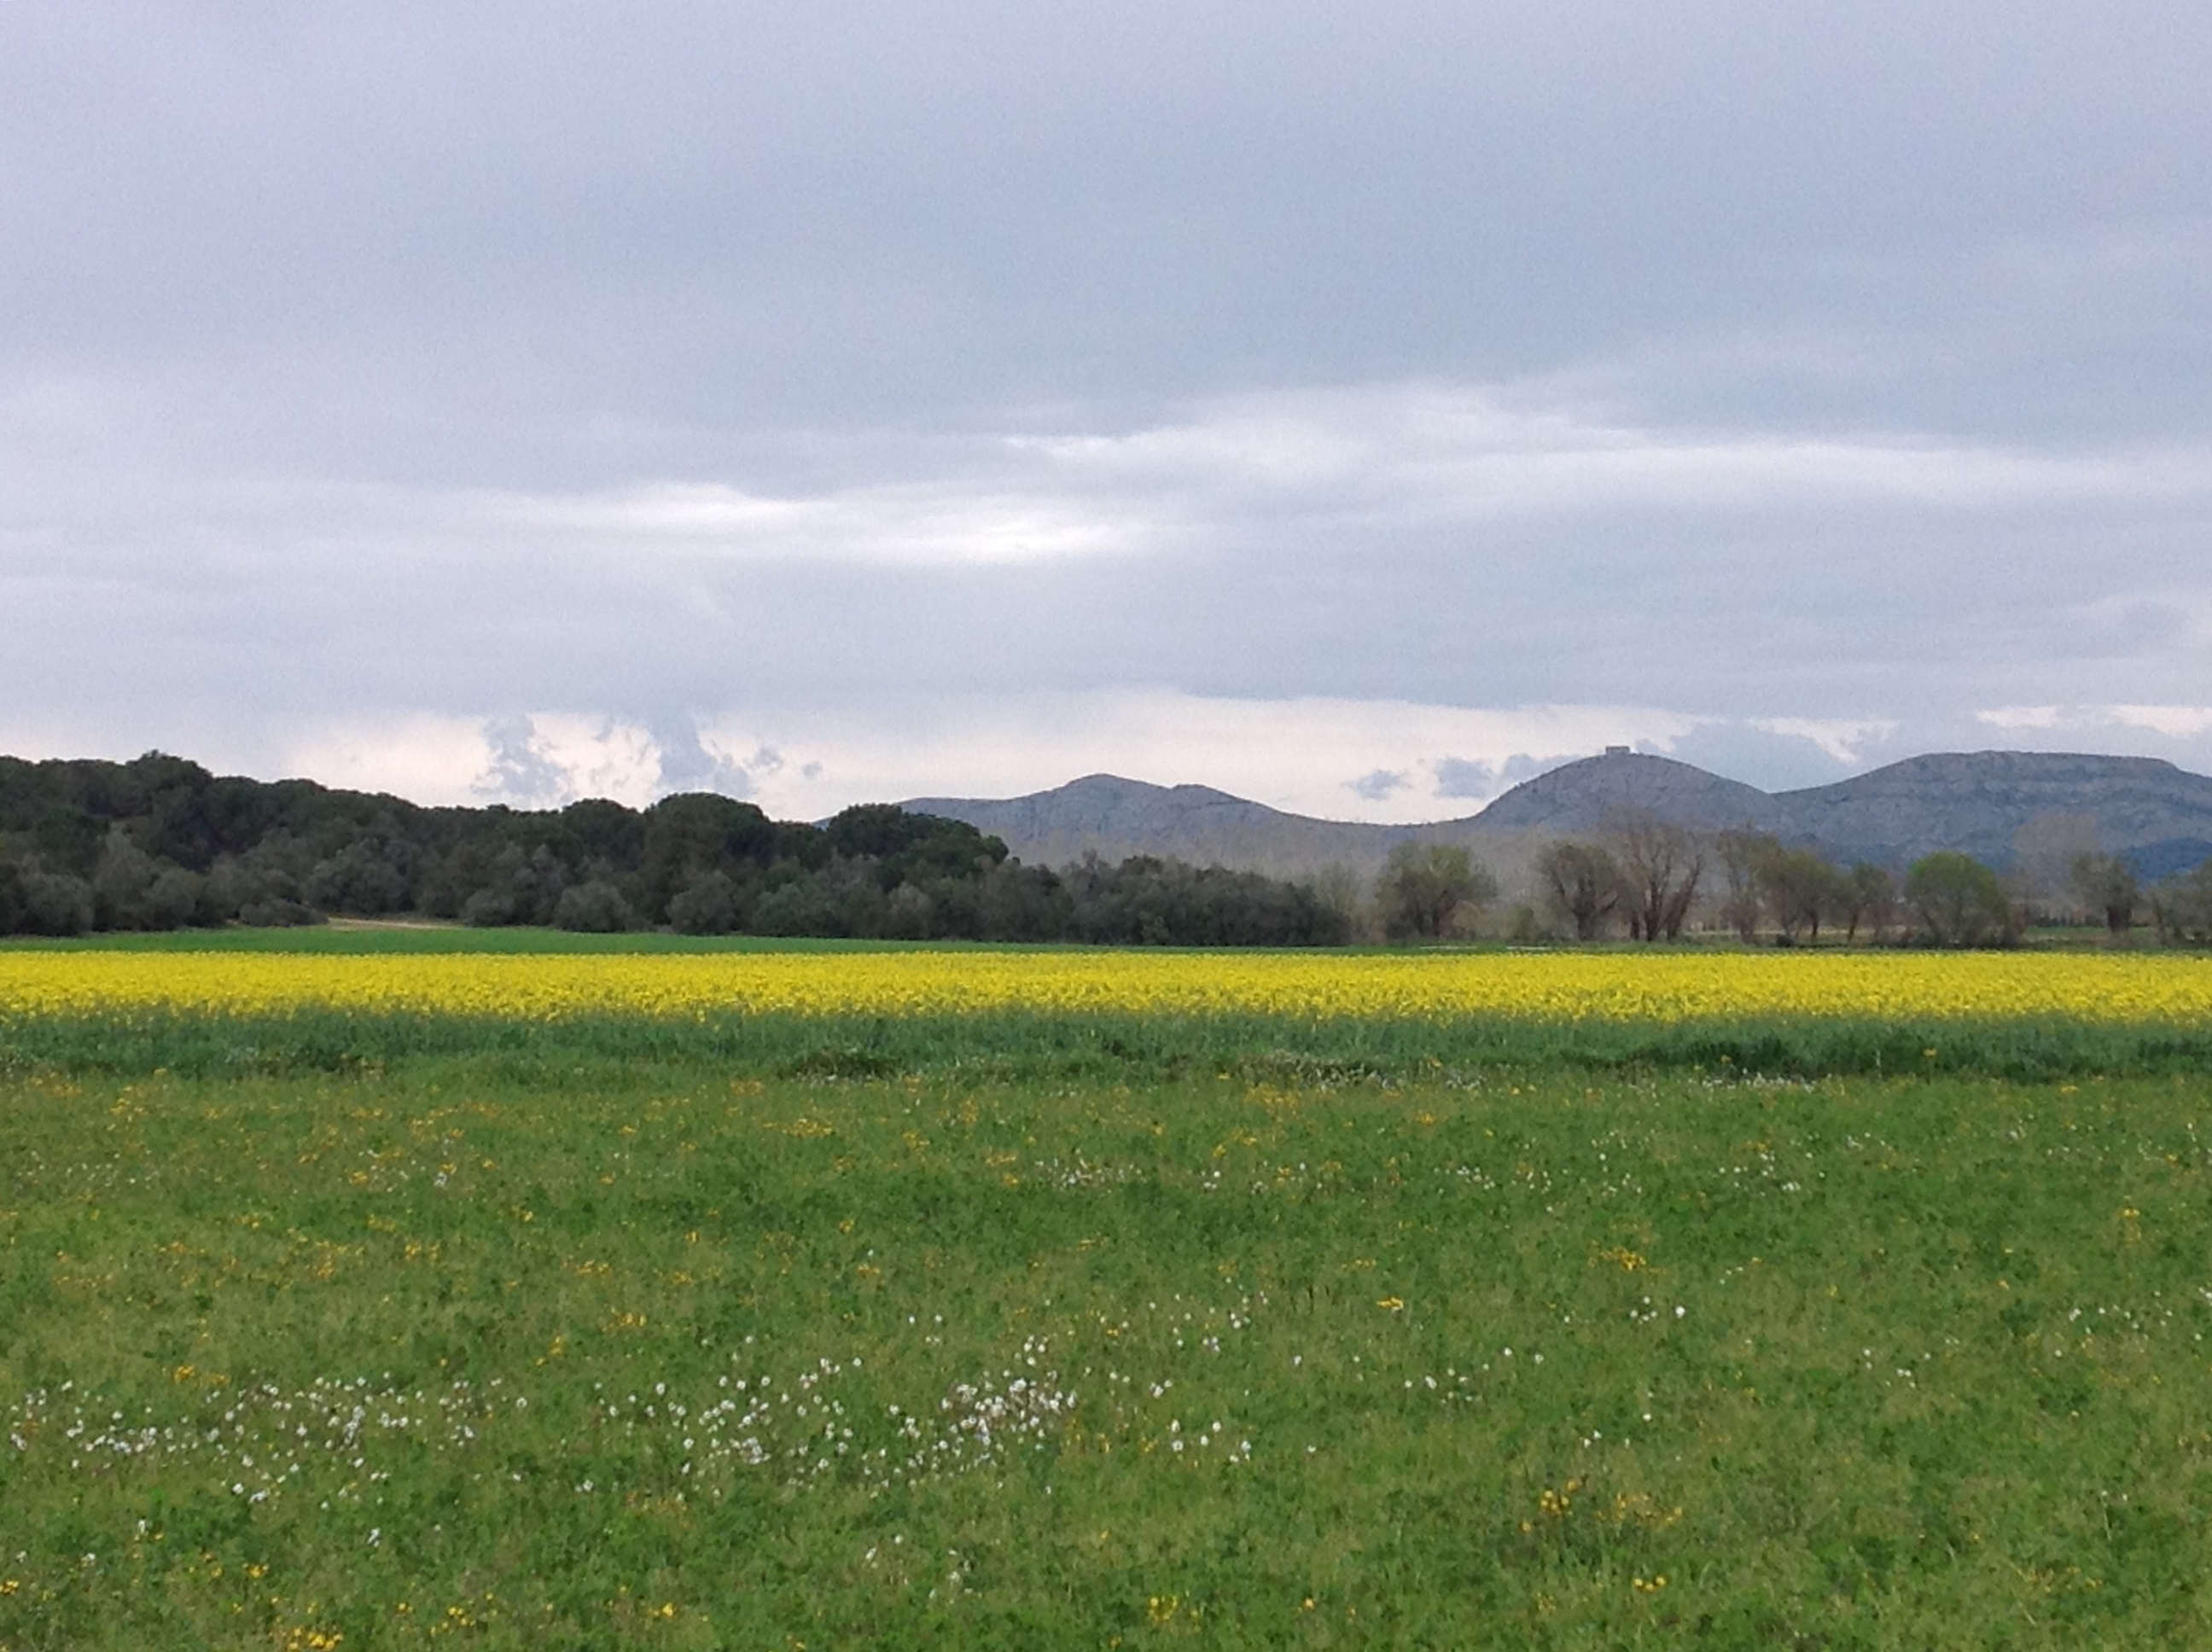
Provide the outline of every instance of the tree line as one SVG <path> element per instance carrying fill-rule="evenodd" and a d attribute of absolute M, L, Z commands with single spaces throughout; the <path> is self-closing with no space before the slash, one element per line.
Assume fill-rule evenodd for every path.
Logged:
<path fill-rule="evenodd" d="M 1617 810 L 1591 837 L 1554 839 L 1537 853 L 1532 872 L 1536 897 L 1509 914 L 1504 930 L 1510 939 L 1676 941 L 1687 928 L 1717 928 L 1747 943 L 1766 938 L 1782 944 L 1816 944 L 1821 939 L 1960 946 L 2012 944 L 2033 921 L 2086 917 L 2124 938 L 2146 910 L 2161 941 L 2212 943 L 2212 863 L 2144 890 L 2125 857 L 2088 849 L 2072 854 L 2057 896 L 1954 850 L 1914 859 L 1900 877 L 1889 866 L 1866 859 L 1839 865 L 1817 851 L 1749 828 L 1702 833 L 1644 809 Z M 1498 881 L 1462 847 L 1407 843 L 1395 849 L 1376 886 L 1376 913 L 1388 935 L 1438 936 L 1472 927 L 1498 896 Z"/>
<path fill-rule="evenodd" d="M 2087 915 L 2116 936 L 2126 936 L 2146 902 L 2156 914 L 2179 912 L 2186 890 L 2203 891 L 2193 908 L 2212 935 L 2212 862 L 2187 879 L 2142 891 L 2125 856 L 2085 850 L 2072 856 L 2057 896 L 1956 850 L 1938 851 L 1911 861 L 1900 878 L 1890 866 L 1866 859 L 1840 866 L 1810 847 L 1787 845 L 1772 835 L 1746 828 L 1702 835 L 1644 810 L 1614 814 L 1595 842 L 1553 842 L 1538 856 L 1537 872 L 1547 907 L 1580 939 L 1595 939 L 1613 924 L 1636 940 L 1675 939 L 1702 895 L 1709 917 L 1747 943 L 1767 934 L 1782 944 L 1818 943 L 1825 928 L 1834 939 L 1955 946 L 2015 944 L 2032 922 Z M 2179 926 L 2160 916 L 2160 936 Z"/>
<path fill-rule="evenodd" d="M 662 926 L 686 933 L 1203 945 L 1331 945 L 1350 938 L 1351 920 L 1309 887 L 1262 876 L 1141 856 L 1109 865 L 1093 858 L 1062 872 L 1022 865 L 1000 841 L 963 823 L 882 805 L 856 805 L 819 824 L 773 821 L 756 805 L 709 793 L 673 795 L 641 811 L 596 799 L 549 811 L 431 806 L 302 781 L 220 777 L 185 759 L 154 752 L 132 762 L 0 760 L 0 932 L 70 936 L 89 931 L 311 924 L 330 917 L 422 916 L 481 926 L 537 925 L 598 932 Z"/>

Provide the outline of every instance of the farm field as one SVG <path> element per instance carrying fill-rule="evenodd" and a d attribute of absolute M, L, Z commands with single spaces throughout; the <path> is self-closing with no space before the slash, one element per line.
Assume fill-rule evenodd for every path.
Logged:
<path fill-rule="evenodd" d="M 407 975 L 349 975 L 343 955 L 11 947 L 0 961 L 0 1646 L 2133 1646 L 2212 1641 L 2212 1267 L 2201 964 L 2191 959 L 1844 958 L 1904 971 L 1877 981 L 1741 955 L 1377 957 L 846 951 L 651 958 L 409 957 Z"/>

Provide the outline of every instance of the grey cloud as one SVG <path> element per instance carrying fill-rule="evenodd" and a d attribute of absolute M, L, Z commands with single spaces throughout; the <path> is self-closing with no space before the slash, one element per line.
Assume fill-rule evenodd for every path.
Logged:
<path fill-rule="evenodd" d="M 695 720 L 687 715 L 665 713 L 643 720 L 657 747 L 660 790 L 666 793 L 712 792 L 740 799 L 750 796 L 754 787 L 746 767 L 708 750 L 701 740 Z M 771 761 L 765 766 L 770 773 L 781 764 L 773 753 L 763 752 Z"/>
<path fill-rule="evenodd" d="M 489 768 L 476 783 L 475 791 L 485 799 L 525 807 L 542 808 L 562 805 L 574 799 L 573 775 L 550 754 L 530 717 L 512 715 L 487 720 L 483 732 L 492 756 Z"/>
<path fill-rule="evenodd" d="M 1383 799 L 1406 789 L 1411 783 L 1406 773 L 1376 769 L 1346 783 L 1346 787 L 1358 796 L 1371 801 Z"/>
<path fill-rule="evenodd" d="M 1893 720 L 1859 760 L 1973 734 L 1982 708 L 2210 700 L 2212 428 L 2201 387 L 2212 364 L 2212 13 L 2170 0 L 2065 13 L 1972 0 L 1936 17 L 1901 0 L 1662 13 L 1622 0 L 1530 8 L 1206 5 L 739 8 L 650 0 L 612 20 L 500 2 L 457 9 L 404 1 L 286 12 L 238 4 L 0 8 L 0 698 L 52 726 L 240 732 L 304 718 L 434 713 L 498 721 L 486 785 L 520 798 L 558 790 L 516 708 L 633 719 L 654 731 L 663 783 L 743 793 L 771 769 L 702 746 L 698 720 L 734 708 L 898 708 L 915 696 L 1172 687 L 1209 695 L 1666 706 L 1709 720 L 1692 746 L 1781 779 L 1836 761 L 1752 719 Z M 789 507 L 749 538 L 641 527 L 622 508 L 671 497 Z M 1479 781 L 1443 759 L 1443 794 Z"/>
<path fill-rule="evenodd" d="M 986 5 L 951 29 L 935 9 L 893 3 L 797 14 L 663 3 L 626 12 L 620 35 L 522 7 L 323 9 L 276 27 L 261 9 L 138 6 L 124 14 L 10 9 L 3 85 L 18 167 L 4 208 L 43 252 L 10 267 L 16 350 L 136 345 L 230 357 L 242 341 L 505 422 L 565 410 L 721 427 L 854 412 L 1186 395 L 1222 386 L 1437 373 L 1486 380 L 1789 312 L 1833 332 L 1893 338 L 1948 292 L 1950 327 L 1990 340 L 1989 277 L 1954 278 L 1978 249 L 2011 252 L 2010 314 L 2036 316 L 2058 301 L 2034 253 L 2106 235 L 2064 286 L 2068 305 L 2095 310 L 2083 287 L 2154 282 L 2124 250 L 2200 212 L 2204 20 L 2178 3 L 2135 8 L 2136 26 L 2020 26 L 2010 8 L 1966 6 L 1940 35 L 1901 4 L 1773 9 L 1743 3 L 1666 18 L 1628 3 L 1575 4 L 1533 14 L 1420 7 L 1364 17 L 1355 31 L 1320 9 L 1136 6 L 1092 15 Z M 2094 179 L 2095 220 L 2064 209 Z"/>
<path fill-rule="evenodd" d="M 2123 500 L 2055 511 L 1843 496 L 1538 510 L 1501 521 L 1467 520 L 1434 478 L 1413 471 L 1379 493 L 1364 479 L 1295 487 L 1295 509 L 1198 476 L 1161 495 L 1119 483 L 1055 495 L 1056 481 L 975 458 L 938 483 L 948 501 L 971 492 L 1017 518 L 1031 506 L 1136 525 L 1144 554 L 1000 565 L 884 567 L 803 557 L 763 562 L 686 540 L 486 528 L 434 496 L 268 492 L 248 501 L 118 480 L 96 538 L 64 508 L 27 501 L 59 544 L 16 555 L 5 635 L 26 694 L 107 658 L 89 692 L 128 707 L 153 682 L 173 697 L 338 710 L 363 704 L 469 710 L 513 703 L 615 712 L 641 704 L 704 712 L 767 700 L 876 700 L 906 690 L 1007 692 L 1164 683 L 1211 695 L 1403 698 L 1460 704 L 1665 702 L 1709 715 L 1924 716 L 1932 705 L 2164 700 L 2201 653 L 2212 584 L 2194 556 L 2212 512 L 2189 501 Z M 151 556 L 181 535 L 201 549 L 183 560 Z M 312 638 L 312 669 L 293 663 Z"/>
<path fill-rule="evenodd" d="M 1447 798 L 1487 798 L 1498 789 L 1495 771 L 1490 764 L 1478 760 L 1445 757 L 1435 765 L 1437 794 Z"/>

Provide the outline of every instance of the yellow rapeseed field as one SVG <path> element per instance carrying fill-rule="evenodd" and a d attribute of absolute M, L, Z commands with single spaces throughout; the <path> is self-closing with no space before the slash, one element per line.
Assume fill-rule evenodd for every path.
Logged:
<path fill-rule="evenodd" d="M 12 1017 L 159 1011 L 252 1014 L 314 1009 L 551 1020 L 614 1014 L 690 1019 L 723 1012 L 883 1016 L 1051 1012 L 1448 1019 L 1490 1016 L 1537 1022 L 1671 1023 L 1749 1018 L 1995 1019 L 2061 1018 L 2091 1023 L 2200 1025 L 2212 1018 L 2212 961 L 2166 955 L 1658 953 L 1319 954 L 994 951 L 771 953 L 665 956 L 115 953 L 29 951 L 0 952 L 0 1016 Z"/>

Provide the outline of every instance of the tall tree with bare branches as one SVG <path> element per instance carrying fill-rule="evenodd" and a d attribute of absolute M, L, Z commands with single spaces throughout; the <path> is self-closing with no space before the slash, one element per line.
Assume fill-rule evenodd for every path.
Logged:
<path fill-rule="evenodd" d="M 1702 838 L 1690 829 L 1644 807 L 1613 811 L 1601 828 L 1607 847 L 1622 876 L 1632 937 L 1649 942 L 1678 938 L 1705 871 L 1705 850 Z"/>
<path fill-rule="evenodd" d="M 1538 856 L 1534 867 L 1545 891 L 1546 902 L 1556 915 L 1572 924 L 1577 940 L 1598 939 L 1613 913 L 1622 905 L 1626 887 L 1619 867 L 1603 847 L 1561 839 L 1547 845 Z"/>

